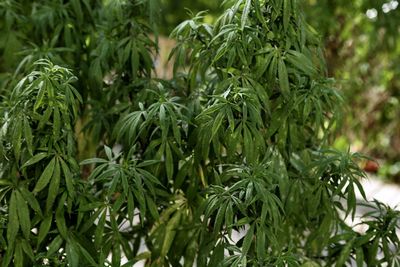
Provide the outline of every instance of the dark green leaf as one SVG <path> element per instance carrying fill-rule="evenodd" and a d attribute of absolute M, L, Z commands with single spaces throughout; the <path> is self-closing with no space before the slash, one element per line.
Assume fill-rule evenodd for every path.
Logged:
<path fill-rule="evenodd" d="M 50 180 L 53 175 L 55 164 L 56 159 L 54 157 L 49 163 L 41 175 L 35 186 L 34 190 L 32 191 L 35 193 L 37 193 L 44 189 L 46 187 Z"/>

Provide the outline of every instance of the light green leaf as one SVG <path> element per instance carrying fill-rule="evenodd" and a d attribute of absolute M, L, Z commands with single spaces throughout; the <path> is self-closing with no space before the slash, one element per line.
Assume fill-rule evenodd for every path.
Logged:
<path fill-rule="evenodd" d="M 249 14 L 250 13 L 252 0 L 246 0 L 242 14 L 241 21 L 241 30 L 243 31 L 247 23 Z"/>
<path fill-rule="evenodd" d="M 176 231 L 180 223 L 181 217 L 181 211 L 177 210 L 175 213 L 172 217 L 168 222 L 165 230 L 165 234 L 163 243 L 161 251 L 161 257 L 165 257 L 169 251 L 173 241 L 176 234 Z"/>

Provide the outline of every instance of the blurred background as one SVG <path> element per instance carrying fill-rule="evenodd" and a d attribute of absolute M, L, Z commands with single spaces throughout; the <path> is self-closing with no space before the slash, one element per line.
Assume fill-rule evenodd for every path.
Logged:
<path fill-rule="evenodd" d="M 345 96 L 346 104 L 343 126 L 334 145 L 337 149 L 359 151 L 372 159 L 363 163 L 364 170 L 386 181 L 400 183 L 400 12 L 399 1 L 393 0 L 300 0 L 307 22 L 312 25 L 319 34 L 324 47 L 328 70 L 328 75 L 335 78 L 338 90 Z M 203 18 L 205 22 L 212 23 L 223 10 L 222 0 L 162 0 L 161 25 L 159 31 L 164 36 L 168 36 L 174 27 L 191 16 L 201 11 L 207 11 Z M 173 48 L 175 42 L 167 37 L 160 37 L 160 44 L 161 49 L 156 74 L 166 77 L 170 75 L 172 67 L 167 62 L 169 50 Z"/>

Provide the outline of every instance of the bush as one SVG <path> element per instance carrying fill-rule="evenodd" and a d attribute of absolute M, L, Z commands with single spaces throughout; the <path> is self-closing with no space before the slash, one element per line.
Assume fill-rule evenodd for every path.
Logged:
<path fill-rule="evenodd" d="M 331 135 L 340 125 L 341 97 L 333 87 L 334 82 L 325 76 L 325 66 L 316 32 L 305 22 L 295 0 L 266 1 L 250 0 L 233 2 L 214 25 L 202 24 L 200 15 L 179 25 L 172 34 L 179 42 L 173 53 L 175 62 L 174 79 L 166 80 L 153 78 L 153 55 L 157 50 L 157 41 L 148 34 L 156 33 L 155 22 L 158 7 L 156 1 L 106 1 L 73 0 L 69 1 L 6 1 L 0 11 L 2 30 L 2 80 L 4 97 L 1 103 L 0 240 L 1 266 L 130 266 L 145 259 L 147 266 L 283 266 L 342 266 L 355 260 L 358 265 L 377 266 L 384 263 L 398 264 L 398 213 L 378 202 L 363 223 L 369 228 L 362 235 L 346 224 L 343 217 L 354 217 L 357 204 L 355 190 L 363 191 L 358 179 L 364 176 L 355 163 L 362 155 L 338 152 L 330 148 Z M 148 250 L 139 250 L 143 243 Z"/>

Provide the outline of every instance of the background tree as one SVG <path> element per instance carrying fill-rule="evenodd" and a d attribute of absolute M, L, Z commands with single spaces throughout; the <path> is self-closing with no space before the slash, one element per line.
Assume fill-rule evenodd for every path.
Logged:
<path fill-rule="evenodd" d="M 334 76 L 352 107 L 346 120 L 344 130 L 344 135 L 347 143 L 352 143 L 355 148 L 382 161 L 379 175 L 396 181 L 399 176 L 399 168 L 400 130 L 398 120 L 400 115 L 399 92 L 399 82 L 397 78 L 399 74 L 399 45 L 398 25 L 400 11 L 397 1 L 374 1 L 365 0 L 352 2 L 340 1 L 303 1 L 304 7 L 312 25 L 317 28 L 325 41 L 326 53 L 330 74 Z"/>
<path fill-rule="evenodd" d="M 344 223 L 344 217 L 354 216 L 356 207 L 355 190 L 363 191 L 358 179 L 364 175 L 356 163 L 361 155 L 331 149 L 332 134 L 340 125 L 342 96 L 333 88 L 334 81 L 328 78 L 320 42 L 314 30 L 306 22 L 295 0 L 260 1 L 256 0 L 226 1 L 227 9 L 212 25 L 202 22 L 202 13 L 181 24 L 171 33 L 179 42 L 174 50 L 175 66 L 173 80 L 152 78 L 153 56 L 157 51 L 156 12 L 159 8 L 156 1 L 8 1 L 2 2 L 2 32 L 6 33 L 2 43 L 2 80 L 4 97 L 1 103 L 0 240 L 0 265 L 31 266 L 130 266 L 143 258 L 148 266 L 267 266 L 295 266 L 344 265 L 355 260 L 360 265 L 398 264 L 398 213 L 378 202 L 363 223 L 369 228 L 362 235 Z M 139 251 L 142 244 L 148 249 L 143 252 Z"/>

